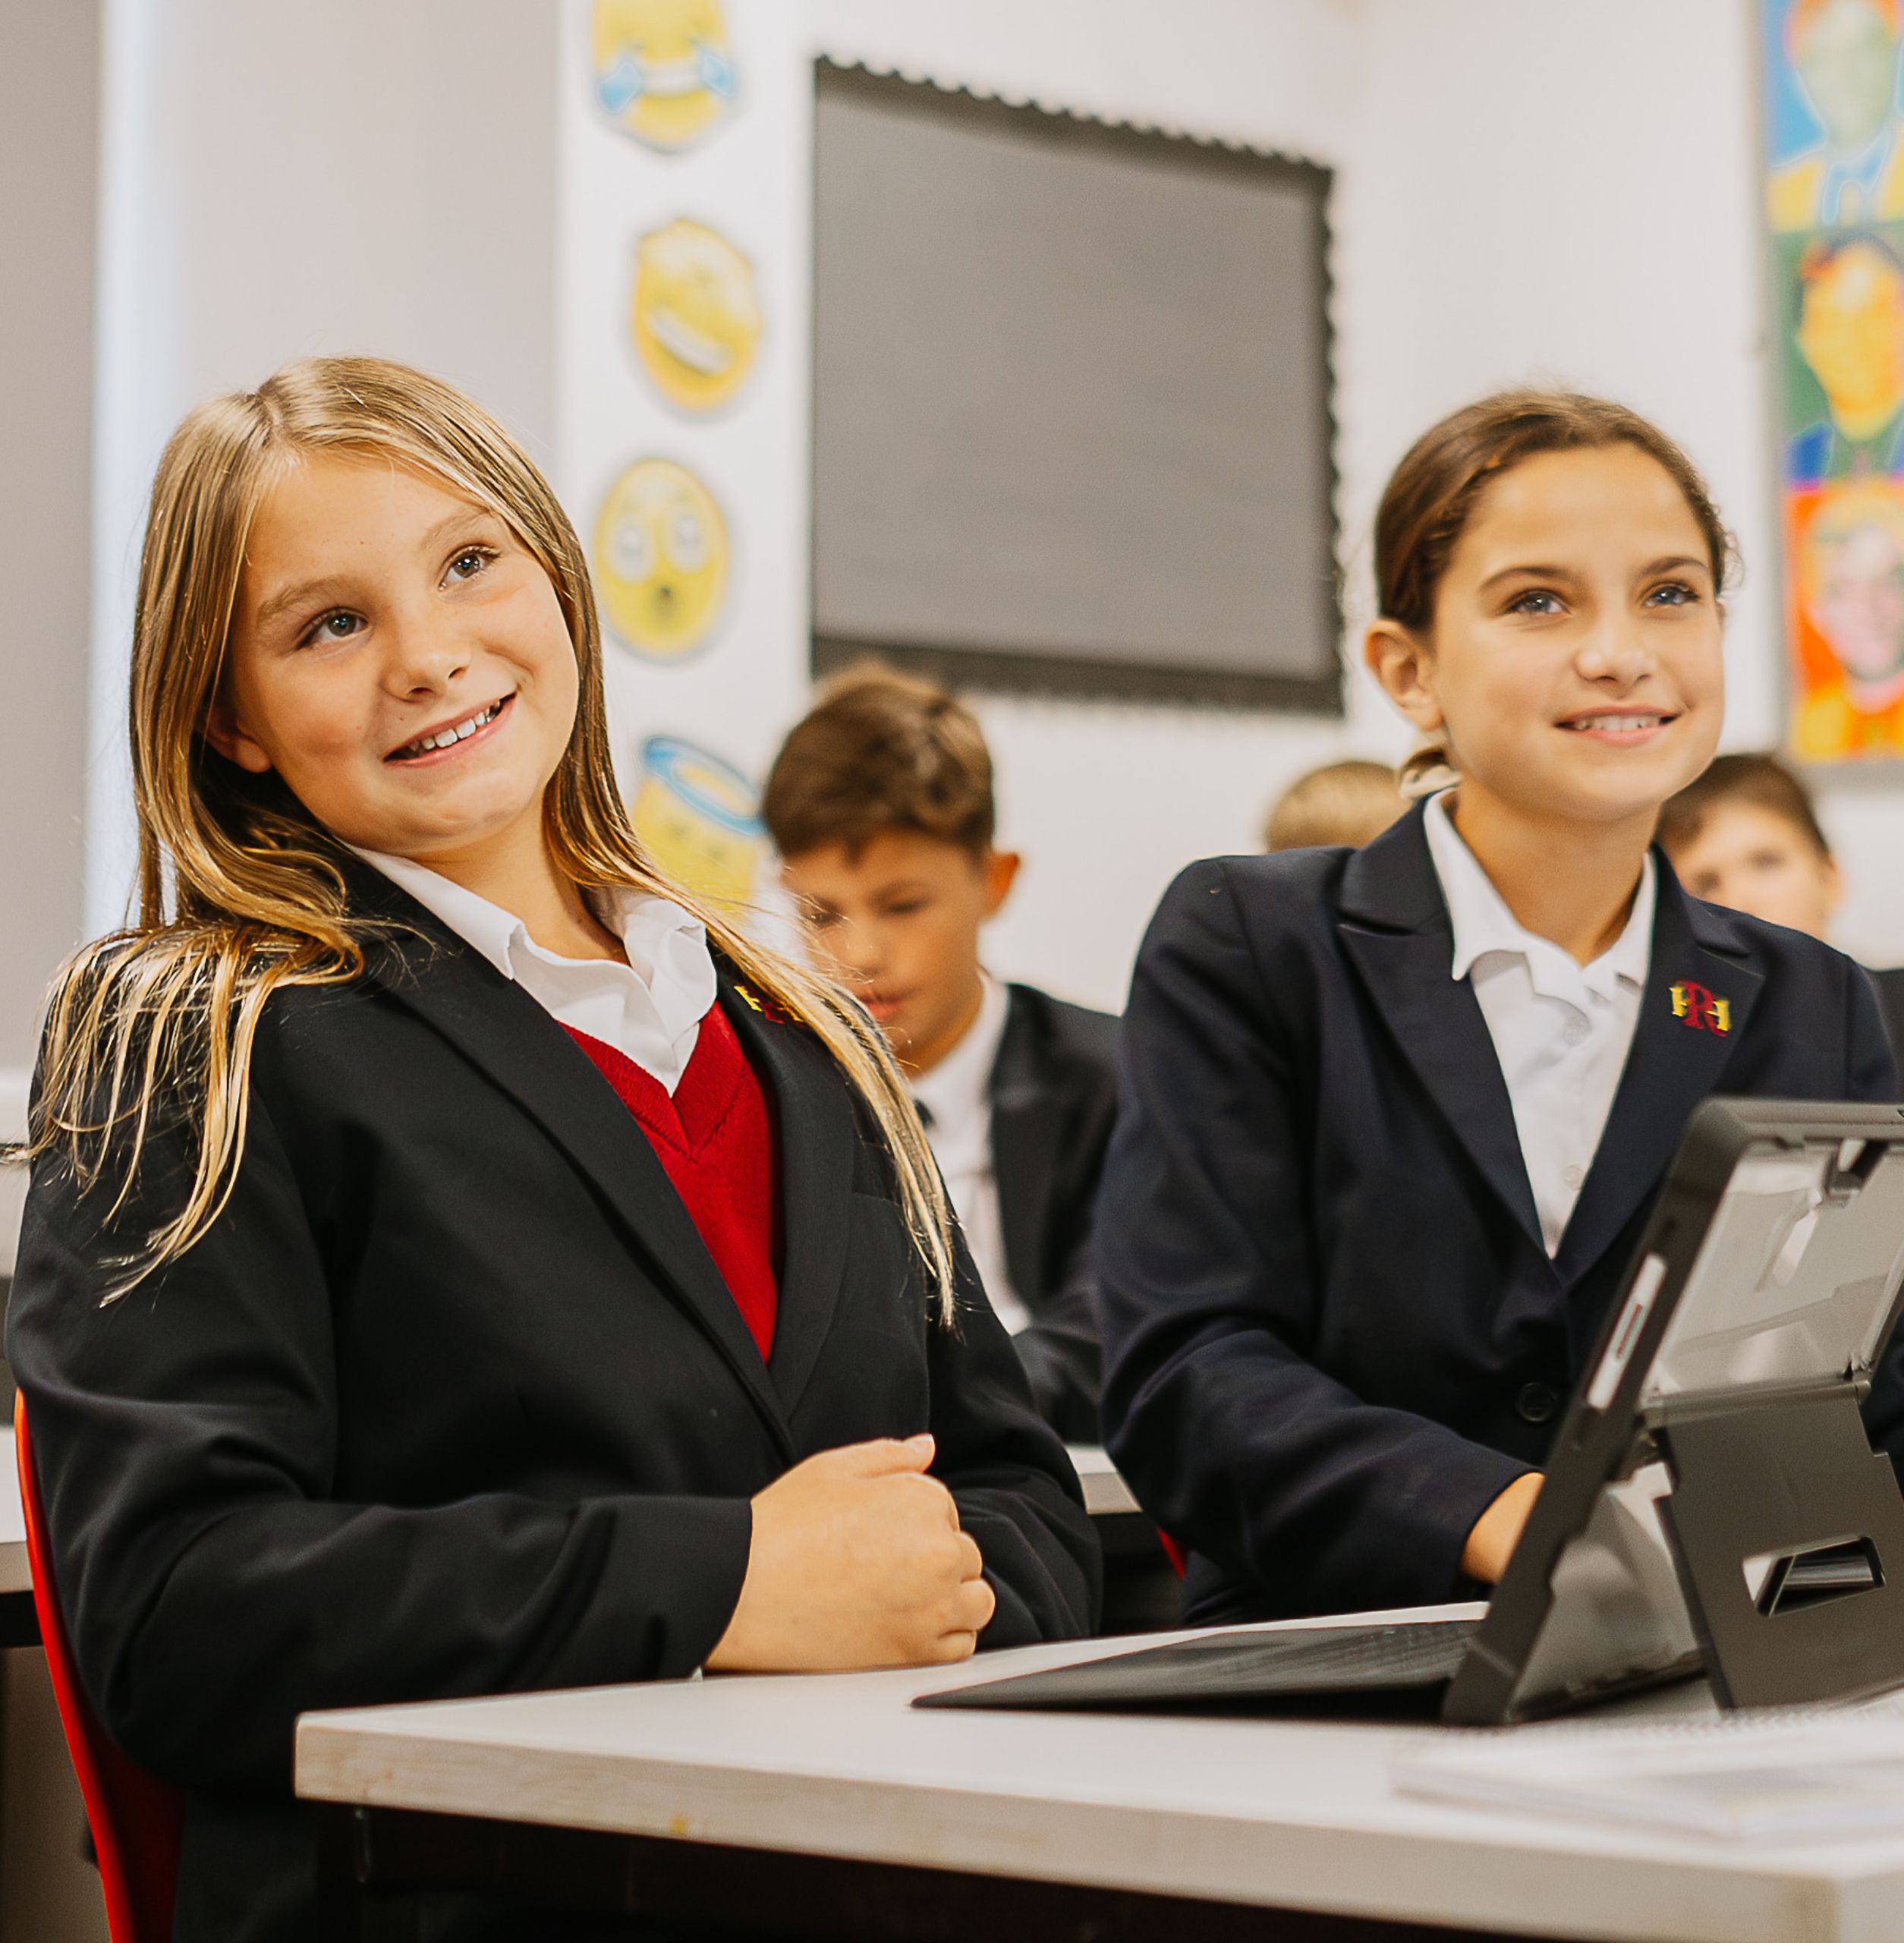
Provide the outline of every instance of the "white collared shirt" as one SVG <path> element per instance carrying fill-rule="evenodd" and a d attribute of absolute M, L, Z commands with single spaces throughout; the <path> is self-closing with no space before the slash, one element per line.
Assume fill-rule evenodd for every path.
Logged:
<path fill-rule="evenodd" d="M 658 896 L 624 889 L 591 894 L 600 921 L 622 939 L 628 961 L 571 959 L 548 951 L 532 940 L 520 918 L 415 861 L 360 849 L 357 853 L 381 871 L 544 1007 L 560 1023 L 612 1046 L 652 1075 L 672 1096 L 694 1052 L 701 1022 L 716 1000 L 717 978 L 703 924 L 678 904 Z"/>
<path fill-rule="evenodd" d="M 1648 853 L 1625 925 L 1612 946 L 1585 967 L 1560 946 L 1523 928 L 1456 829 L 1446 792 L 1431 799 L 1424 819 L 1430 852 L 1449 913 L 1453 937 L 1451 977 L 1469 978 L 1492 1040 L 1513 1110 L 1524 1163 L 1548 1254 L 1556 1252 L 1603 1134 L 1630 1050 L 1650 966 L 1656 891 L 1654 866 Z"/>
<path fill-rule="evenodd" d="M 990 1078 L 1005 1031 L 1009 997 L 999 981 L 981 971 L 981 1003 L 972 1024 L 954 1047 L 928 1071 L 911 1077 L 911 1091 L 928 1120 L 927 1137 L 991 1305 L 1009 1332 L 1015 1334 L 1030 1324 L 1031 1315 L 1012 1286 L 1006 1264 L 1001 1211 L 991 1142 Z"/>

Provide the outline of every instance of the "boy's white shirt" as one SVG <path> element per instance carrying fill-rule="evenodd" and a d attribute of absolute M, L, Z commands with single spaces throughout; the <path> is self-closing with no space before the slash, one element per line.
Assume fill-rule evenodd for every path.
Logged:
<path fill-rule="evenodd" d="M 694 1053 L 700 1023 L 715 1001 L 718 983 L 705 928 L 692 915 L 667 898 L 633 890 L 603 891 L 593 899 L 596 915 L 623 943 L 628 961 L 570 959 L 546 950 L 531 940 L 521 918 L 416 861 L 359 849 L 356 852 L 388 877 L 543 1006 L 559 1023 L 610 1045 L 650 1075 L 672 1096 Z"/>
<path fill-rule="evenodd" d="M 1000 982 L 981 969 L 981 1003 L 973 1022 L 952 1049 L 929 1070 L 910 1079 L 912 1097 L 930 1115 L 927 1136 L 991 1305 L 1009 1332 L 1015 1334 L 1031 1324 L 1031 1313 L 1012 1286 L 1006 1263 L 1001 1211 L 992 1146 L 990 1082 L 1006 1024 L 1009 996 Z"/>

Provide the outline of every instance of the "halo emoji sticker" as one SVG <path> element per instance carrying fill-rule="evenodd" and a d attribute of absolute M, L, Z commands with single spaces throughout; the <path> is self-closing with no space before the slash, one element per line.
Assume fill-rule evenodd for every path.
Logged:
<path fill-rule="evenodd" d="M 735 395 L 751 368 L 763 326 L 752 265 L 726 238 L 702 224 L 681 218 L 639 240 L 631 313 L 631 332 L 642 364 L 664 397 L 689 411 L 717 408 Z"/>
<path fill-rule="evenodd" d="M 601 605 L 616 638 L 635 652 L 653 660 L 675 660 L 694 651 L 710 632 L 722 603 L 728 573 L 729 541 L 724 523 L 713 497 L 695 476 L 674 461 L 649 458 L 631 465 L 618 480 L 603 502 L 593 535 L 593 563 Z"/>
<path fill-rule="evenodd" d="M 595 81 L 602 105 L 620 128 L 651 146 L 666 150 L 681 150 L 695 140 L 732 104 L 735 87 L 735 69 L 719 0 L 593 0 L 591 36 Z"/>
<path fill-rule="evenodd" d="M 757 792 L 745 775 L 725 761 L 678 737 L 657 735 L 646 740 L 640 750 L 641 777 L 631 812 L 635 834 L 652 862 L 689 890 L 730 905 L 748 900 L 766 846 L 766 832 L 759 815 Z"/>

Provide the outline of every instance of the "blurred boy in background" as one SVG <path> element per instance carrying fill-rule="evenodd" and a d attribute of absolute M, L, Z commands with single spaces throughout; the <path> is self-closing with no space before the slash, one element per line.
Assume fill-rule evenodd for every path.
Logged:
<path fill-rule="evenodd" d="M 1021 859 L 996 847 L 992 761 L 976 719 L 945 690 L 875 663 L 836 677 L 783 744 L 765 785 L 762 812 L 783 860 L 783 880 L 803 910 L 817 964 L 862 997 L 906 1072 L 949 1192 L 993 1305 L 1014 1337 L 1040 1412 L 1072 1442 L 1097 1442 L 1100 1352 L 1090 1296 L 1088 1246 L 1092 1207 L 1114 1113 L 1116 1019 L 992 977 L 980 963 L 980 931 L 1010 893 Z"/>
<path fill-rule="evenodd" d="M 1662 811 L 1657 837 L 1688 894 L 1824 939 L 1844 893 L 1841 876 L 1805 784 L 1773 755 L 1753 753 L 1720 755 L 1700 777 L 1667 801 Z M 1904 1053 L 1904 969 L 1872 972 L 1893 1049 Z"/>
<path fill-rule="evenodd" d="M 1387 828 L 1407 807 L 1392 767 L 1367 759 L 1348 759 L 1327 764 L 1301 776 L 1286 790 L 1271 808 L 1264 829 L 1264 846 L 1270 852 L 1342 844 L 1359 847 Z"/>

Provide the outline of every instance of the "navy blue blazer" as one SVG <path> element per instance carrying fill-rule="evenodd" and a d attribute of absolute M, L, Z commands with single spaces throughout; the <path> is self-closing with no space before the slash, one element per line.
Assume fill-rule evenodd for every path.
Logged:
<path fill-rule="evenodd" d="M 1197 1622 L 1404 1606 L 1465 1595 L 1459 1557 L 1476 1519 L 1516 1475 L 1540 1465 L 1692 1110 L 1707 1094 L 1888 1101 L 1898 1092 L 1892 1057 L 1869 980 L 1849 959 L 1809 937 L 1689 899 L 1660 853 L 1651 972 L 1631 1051 L 1600 1145 L 1556 1258 L 1546 1253 L 1500 1063 L 1470 983 L 1452 978 L 1452 929 L 1418 809 L 1360 852 L 1339 848 L 1203 861 L 1183 872 L 1163 900 L 1139 956 L 1124 1023 L 1119 1108 L 1098 1211 L 1106 1444 L 1147 1513 L 1192 1551 L 1185 1606 Z M 1904 1386 L 1893 1349 L 1866 1413 L 1874 1436 L 1904 1444 Z M 1674 1003 L 1675 985 L 1704 987 L 1717 1005 Z"/>

